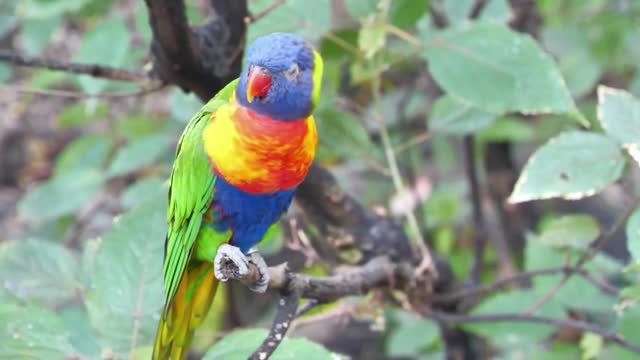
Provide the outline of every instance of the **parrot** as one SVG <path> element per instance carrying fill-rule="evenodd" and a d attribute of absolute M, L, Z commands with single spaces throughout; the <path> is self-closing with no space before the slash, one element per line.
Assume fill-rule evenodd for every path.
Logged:
<path fill-rule="evenodd" d="M 157 329 L 152 358 L 156 360 L 182 360 L 186 358 L 193 335 L 209 311 L 219 283 L 229 280 L 220 268 L 232 261 L 240 275 L 246 274 L 250 263 L 256 264 L 261 279 L 250 290 L 263 293 L 268 286 L 269 278 L 267 265 L 254 247 L 271 227 L 276 225 L 291 204 L 295 190 L 305 177 L 314 158 L 318 139 L 317 130 L 312 112 L 319 101 L 323 68 L 322 55 L 300 36 L 289 33 L 273 33 L 256 38 L 247 49 L 243 68 L 239 77 L 228 84 L 201 108 L 186 126 L 178 142 L 169 182 L 167 218 L 168 228 L 166 233 L 163 264 L 164 302 Z"/>

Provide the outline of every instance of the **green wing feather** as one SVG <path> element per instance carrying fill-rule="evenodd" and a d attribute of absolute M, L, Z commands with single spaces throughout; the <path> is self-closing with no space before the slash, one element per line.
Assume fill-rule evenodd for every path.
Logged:
<path fill-rule="evenodd" d="M 213 193 L 216 178 L 211 169 L 210 163 L 203 150 L 203 133 L 211 115 L 222 105 L 228 102 L 236 88 L 237 79 L 227 85 L 194 116 L 185 129 L 179 141 L 176 152 L 176 156 L 171 175 L 168 205 L 167 220 L 169 225 L 165 245 L 165 254 L 163 268 L 165 291 L 165 312 L 169 309 L 192 252 L 203 222 L 203 216 L 208 210 Z"/>

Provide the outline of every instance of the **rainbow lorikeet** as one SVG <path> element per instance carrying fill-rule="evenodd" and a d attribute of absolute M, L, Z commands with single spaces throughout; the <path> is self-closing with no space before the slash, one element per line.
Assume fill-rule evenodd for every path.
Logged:
<path fill-rule="evenodd" d="M 300 37 L 286 33 L 274 33 L 256 39 L 247 50 L 245 66 L 239 78 L 227 85 L 192 118 L 178 142 L 170 183 L 168 210 L 168 223 L 163 270 L 165 290 L 164 308 L 159 323 L 153 353 L 153 360 L 181 360 L 185 358 L 194 332 L 209 311 L 219 281 L 227 281 L 220 269 L 222 262 L 232 261 L 240 273 L 247 271 L 249 262 L 255 263 L 261 273 L 261 279 L 253 290 L 264 293 L 269 281 L 266 264 L 254 250 L 255 246 L 288 208 L 297 186 L 304 178 L 315 155 L 317 134 L 312 111 L 319 99 L 323 65 L 320 55 Z"/>

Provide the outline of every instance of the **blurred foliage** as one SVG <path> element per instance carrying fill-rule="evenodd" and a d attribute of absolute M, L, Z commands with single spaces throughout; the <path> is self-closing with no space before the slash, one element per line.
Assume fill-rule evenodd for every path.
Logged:
<path fill-rule="evenodd" d="M 489 0 L 476 21 L 467 19 L 473 0 L 344 0 L 342 9 L 332 9 L 329 0 L 289 0 L 249 27 L 248 40 L 273 31 L 295 31 L 316 44 L 326 60 L 322 99 L 316 111 L 320 139 L 318 160 L 332 166 L 341 183 L 367 206 L 387 204 L 396 193 L 387 170 L 376 117 L 381 116 L 391 136 L 397 159 L 409 185 L 427 177 L 432 187 L 414 208 L 435 249 L 447 258 L 458 276 L 466 277 L 470 264 L 468 188 L 461 178 L 460 136 L 474 134 L 482 151 L 489 142 L 507 143 L 524 148 L 529 156 L 509 201 L 514 202 L 557 198 L 578 199 L 598 194 L 625 176 L 638 187 L 637 171 L 640 155 L 640 2 L 635 0 L 538 0 L 536 6 L 542 18 L 539 38 L 513 31 L 506 24 L 513 15 L 507 0 Z M 161 261 L 165 222 L 166 183 L 178 134 L 202 104 L 195 96 L 175 88 L 130 101 L 96 97 L 66 102 L 47 115 L 54 129 L 74 135 L 56 155 L 48 179 L 30 185 L 17 204 L 18 217 L 24 229 L 22 236 L 0 241 L 0 359 L 51 359 L 148 358 L 162 303 Z M 131 68 L 144 67 L 151 36 L 144 4 L 139 1 L 71 0 L 5 0 L 0 3 L 0 37 L 11 37 L 20 53 Z M 575 276 L 534 314 L 564 319 L 569 310 L 582 312 L 605 328 L 618 331 L 629 341 L 640 343 L 636 327 L 640 320 L 640 212 L 638 208 L 625 223 L 629 263 L 599 255 L 585 266 L 601 279 L 613 278 L 622 289 L 617 297 L 604 294 L 583 278 Z M 549 338 L 558 330 L 543 324 L 503 322 L 466 324 L 463 328 L 489 341 L 500 358 L 555 359 L 635 358 L 639 357 L 588 332 L 571 342 Z M 525 271 L 561 266 L 583 254 L 603 231 L 595 218 L 581 212 L 562 216 L 548 212 L 535 231 L 530 233 L 518 270 Z M 379 346 L 387 356 L 428 359 L 441 357 L 444 347 L 436 323 L 389 306 Z M 136 88 L 130 84 L 43 70 L 26 71 L 0 62 L 0 80 L 46 90 L 57 87 L 93 94 Z M 519 313 L 554 287 L 562 274 L 534 278 L 528 288 L 494 293 L 472 309 L 470 314 Z M 267 332 L 261 328 L 232 332 L 213 345 L 211 339 L 197 341 L 205 359 L 243 359 L 256 348 Z M 337 355 L 304 338 L 285 339 L 273 359 L 334 359 Z M 95 235 L 79 236 L 106 198 L 117 201 L 116 218 Z M 285 231 L 273 230 L 272 240 L 260 245 L 268 254 L 278 251 Z M 202 22 L 202 1 L 186 1 L 189 18 L 194 23 Z M 431 9 L 442 11 L 451 24 L 443 30 L 433 27 Z M 222 331 L 221 313 L 211 313 L 206 332 Z M 487 257 L 486 280 L 497 277 L 492 252 Z M 252 14 L 270 5 L 272 0 L 249 1 Z M 428 92 L 424 84 L 432 78 L 443 93 Z M 19 99 L 27 105 L 46 100 L 26 96 Z M 379 101 L 372 94 L 375 83 L 382 83 Z M 268 319 L 256 319 L 255 326 L 268 324 Z"/>

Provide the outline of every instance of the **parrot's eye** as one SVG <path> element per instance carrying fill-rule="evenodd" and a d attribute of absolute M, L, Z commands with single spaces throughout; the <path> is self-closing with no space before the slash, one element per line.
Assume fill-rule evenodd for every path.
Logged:
<path fill-rule="evenodd" d="M 299 67 L 297 63 L 295 61 L 290 67 L 290 68 L 286 70 L 286 75 L 289 79 L 293 79 L 297 78 L 299 71 Z"/>

